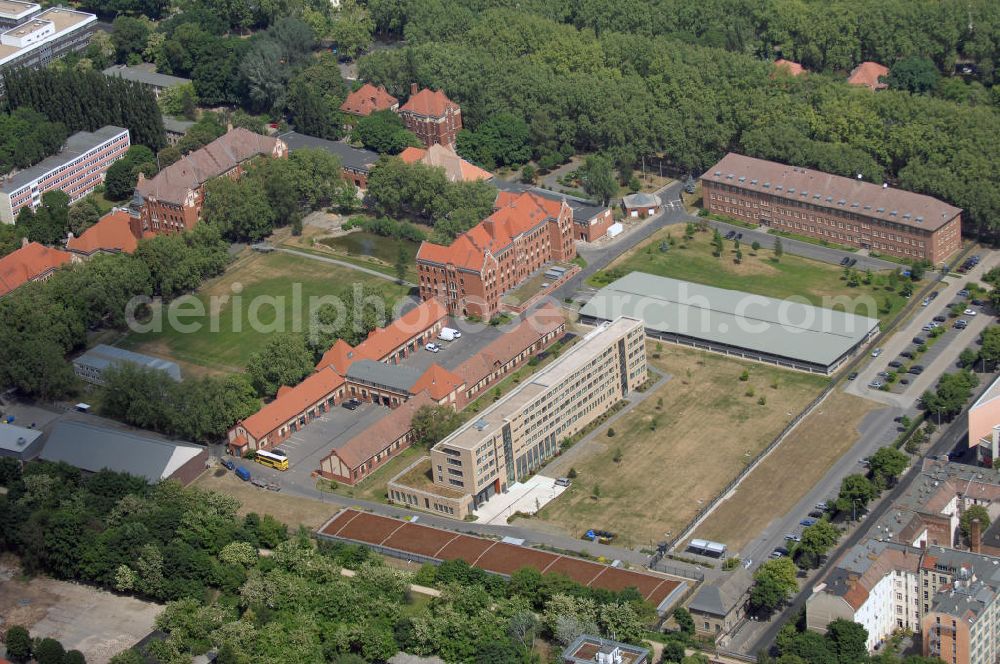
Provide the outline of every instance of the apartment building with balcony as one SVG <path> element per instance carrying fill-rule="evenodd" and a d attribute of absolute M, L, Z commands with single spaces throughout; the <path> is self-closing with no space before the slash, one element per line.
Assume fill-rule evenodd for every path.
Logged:
<path fill-rule="evenodd" d="M 13 223 L 22 208 L 28 207 L 34 210 L 40 205 L 42 195 L 51 190 L 63 190 L 73 202 L 83 198 L 101 184 L 109 167 L 124 155 L 130 145 L 129 129 L 108 125 L 94 132 L 78 132 L 70 136 L 62 150 L 57 154 L 47 158 L 35 165 L 0 179 L 0 222 Z"/>
<path fill-rule="evenodd" d="M 388 485 L 390 501 L 462 519 L 496 494 L 506 492 L 510 484 L 523 481 L 558 453 L 560 442 L 575 434 L 606 412 L 647 379 L 644 326 L 641 320 L 623 317 L 594 329 L 559 359 L 524 382 L 433 447 L 429 459 L 429 476 L 420 461 L 392 480 Z"/>
<path fill-rule="evenodd" d="M 781 231 L 912 260 L 927 260 L 938 264 L 957 251 L 961 244 L 961 210 L 932 197 L 892 187 L 825 173 L 814 169 L 802 168 L 730 153 L 701 176 L 704 206 L 709 212 Z"/>
<path fill-rule="evenodd" d="M 87 46 L 96 28 L 97 15 L 60 7 L 51 8 L 41 12 L 38 4 L 9 0 L 1 0 L 0 5 L 0 42 L 0 97 L 4 94 L 3 74 L 7 71 L 25 67 L 35 69 L 42 68 L 72 52 L 80 51 Z"/>

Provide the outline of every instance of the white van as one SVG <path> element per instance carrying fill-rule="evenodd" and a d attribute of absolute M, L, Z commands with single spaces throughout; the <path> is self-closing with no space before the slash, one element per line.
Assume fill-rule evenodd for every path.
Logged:
<path fill-rule="evenodd" d="M 441 329 L 438 335 L 438 339 L 446 341 L 452 341 L 461 337 L 461 331 L 451 328 L 445 327 Z"/>

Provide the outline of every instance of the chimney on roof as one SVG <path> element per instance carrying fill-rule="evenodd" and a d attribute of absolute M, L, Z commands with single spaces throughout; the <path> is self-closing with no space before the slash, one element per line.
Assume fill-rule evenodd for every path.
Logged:
<path fill-rule="evenodd" d="M 482 221 L 483 227 L 487 232 L 491 238 L 495 238 L 495 229 L 493 219 L 488 217 Z"/>
<path fill-rule="evenodd" d="M 862 173 L 858 172 L 856 177 L 857 177 L 858 180 L 862 180 L 863 178 Z"/>
<path fill-rule="evenodd" d="M 22 237 L 21 242 L 21 248 L 27 247 L 29 243 L 29 241 L 27 237 Z"/>
<path fill-rule="evenodd" d="M 883 182 L 883 189 L 887 189 L 888 188 L 888 184 L 887 182 Z"/>
<path fill-rule="evenodd" d="M 72 241 L 70 240 L 74 239 L 74 234 L 71 230 L 70 232 L 69 230 L 67 238 L 67 242 Z"/>
<path fill-rule="evenodd" d="M 418 90 L 418 86 L 416 82 L 412 83 L 411 84 L 410 92 L 412 96 L 413 95 L 417 94 Z"/>
<path fill-rule="evenodd" d="M 970 533 L 970 548 L 973 553 L 980 553 L 981 551 L 982 536 L 981 531 L 981 524 L 980 519 L 976 518 L 971 520 Z"/>

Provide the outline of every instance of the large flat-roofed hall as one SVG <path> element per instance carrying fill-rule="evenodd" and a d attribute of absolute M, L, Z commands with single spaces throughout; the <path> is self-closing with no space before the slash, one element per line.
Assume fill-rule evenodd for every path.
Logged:
<path fill-rule="evenodd" d="M 816 307 L 799 301 L 778 299 L 637 272 L 633 272 L 600 290 L 579 312 L 583 323 L 598 323 L 624 316 L 643 320 L 647 336 L 806 371 L 830 374 L 878 332 L 878 319 L 834 309 Z M 867 313 L 875 314 L 875 303 L 866 308 L 862 297 L 857 304 Z"/>

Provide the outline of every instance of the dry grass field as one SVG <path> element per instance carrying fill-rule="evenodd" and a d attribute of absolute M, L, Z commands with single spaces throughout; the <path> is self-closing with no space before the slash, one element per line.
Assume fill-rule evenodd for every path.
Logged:
<path fill-rule="evenodd" d="M 868 412 L 882 407 L 870 401 L 835 390 L 821 406 L 808 416 L 773 453 L 745 479 L 730 498 L 720 504 L 695 532 L 696 537 L 726 542 L 731 551 L 739 551 L 750 540 L 762 531 L 775 516 L 785 514 L 826 474 L 827 470 L 857 442 L 859 435 L 856 426 Z M 758 509 L 759 505 L 768 505 L 766 510 Z"/>
<path fill-rule="evenodd" d="M 591 527 L 619 533 L 619 543 L 626 546 L 646 545 L 665 539 L 666 533 L 680 530 L 712 498 L 822 390 L 828 379 L 667 344 L 658 349 L 652 341 L 646 348 L 652 365 L 673 377 L 612 425 L 616 435 L 608 437 L 606 424 L 574 455 L 573 466 L 579 475 L 570 488 L 542 510 L 538 518 L 519 522 L 528 527 L 555 527 L 577 537 Z M 740 381 L 743 370 L 749 370 L 749 380 Z"/>
<path fill-rule="evenodd" d="M 231 472 L 219 472 L 218 468 L 203 473 L 194 483 L 198 488 L 220 492 L 234 497 L 241 502 L 240 513 L 256 512 L 260 514 L 269 514 L 287 525 L 294 530 L 301 524 L 311 529 L 317 528 L 339 510 L 340 506 L 318 500 L 298 497 L 266 490 L 240 480 Z"/>

